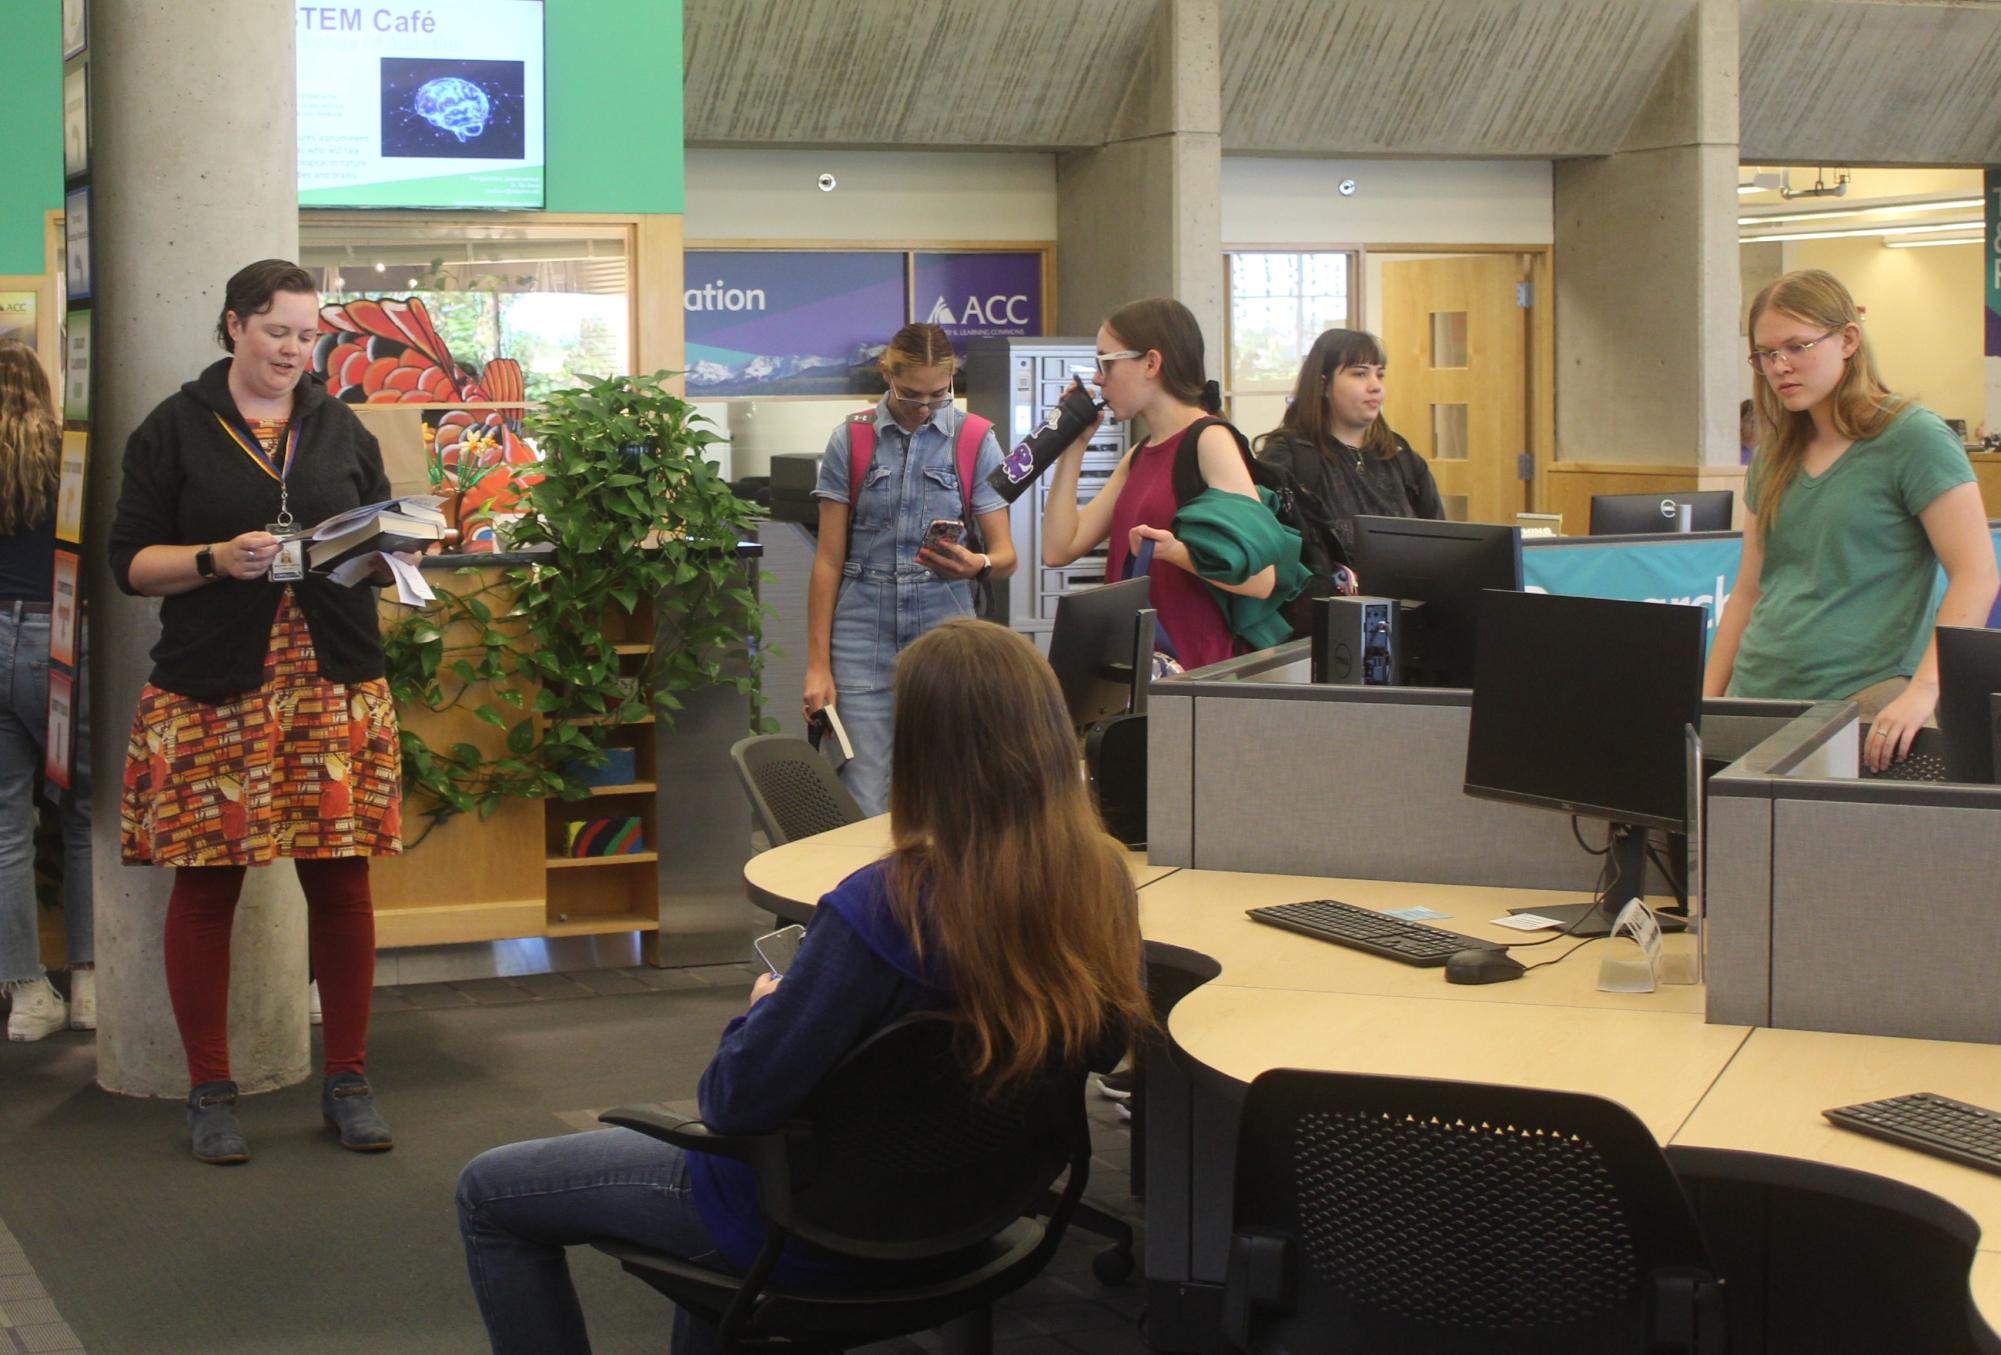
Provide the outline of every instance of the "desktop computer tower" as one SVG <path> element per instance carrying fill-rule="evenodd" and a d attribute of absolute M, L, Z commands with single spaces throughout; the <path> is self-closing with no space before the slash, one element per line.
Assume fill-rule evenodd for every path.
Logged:
<path fill-rule="evenodd" d="M 1361 596 L 1351 597 L 1335 596 L 1315 599 L 1311 649 L 1312 681 L 1317 683 L 1392 686 L 1401 684 L 1402 610 L 1399 599 Z"/>
<path fill-rule="evenodd" d="M 1003 454 L 1027 437 L 1059 402 L 1074 376 L 1083 376 L 1088 386 L 1095 374 L 1096 346 L 1093 338 L 977 338 L 969 344 L 966 368 L 966 398 L 969 411 L 992 421 Z M 1057 601 L 1067 592 L 1107 582 L 1104 546 L 1066 566 L 1052 569 L 1043 567 L 1041 524 L 1053 467 L 1010 506 L 1011 535 L 1020 563 L 1013 578 L 995 582 L 995 619 L 1028 636 L 1046 653 Z M 1108 413 L 1086 449 L 1077 491 L 1080 504 L 1089 502 L 1110 478 L 1127 448 L 1127 428 Z"/>

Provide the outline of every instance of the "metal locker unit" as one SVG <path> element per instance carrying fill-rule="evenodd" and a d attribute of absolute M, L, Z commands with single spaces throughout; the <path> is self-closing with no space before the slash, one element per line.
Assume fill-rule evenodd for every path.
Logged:
<path fill-rule="evenodd" d="M 1092 338 L 984 338 L 971 341 L 968 352 L 966 393 L 968 410 L 992 421 L 1004 454 L 1031 433 L 1060 400 L 1074 373 L 1090 382 L 1095 375 L 1096 345 Z M 1105 550 L 1103 546 L 1065 567 L 1050 570 L 1042 565 L 1041 517 L 1055 472 L 1052 466 L 1010 508 L 1011 535 L 1021 562 L 1013 578 L 997 584 L 996 617 L 1046 649 L 1058 599 L 1069 591 L 1105 582 Z M 1112 475 L 1127 447 L 1127 428 L 1108 414 L 1086 449 L 1078 487 L 1079 503 L 1088 503 Z"/>

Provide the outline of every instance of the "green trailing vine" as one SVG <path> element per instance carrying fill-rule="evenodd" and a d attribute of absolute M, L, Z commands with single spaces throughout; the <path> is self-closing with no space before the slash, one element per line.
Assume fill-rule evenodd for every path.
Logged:
<path fill-rule="evenodd" d="M 762 614 L 734 546 L 753 533 L 761 510 L 735 496 L 702 452 L 717 439 L 689 403 L 663 386 L 672 372 L 594 380 L 583 388 L 556 391 L 523 424 L 543 459 L 522 470 L 542 476 L 525 490 L 527 514 L 511 533 L 511 547 L 553 547 L 534 564 L 464 567 L 432 582 L 438 604 L 398 621 L 383 636 L 388 679 L 399 706 L 464 711 L 502 733 L 504 750 L 496 757 L 465 741 L 435 748 L 405 725 L 401 735 L 406 797 L 431 828 L 461 813 L 489 816 L 508 797 L 579 799 L 589 794 L 580 772 L 604 763 L 612 730 L 650 715 L 670 724 L 688 691 L 722 685 L 753 694 L 762 663 L 757 641 Z M 618 645 L 654 639 L 654 608 L 662 613 L 652 652 L 620 654 Z"/>

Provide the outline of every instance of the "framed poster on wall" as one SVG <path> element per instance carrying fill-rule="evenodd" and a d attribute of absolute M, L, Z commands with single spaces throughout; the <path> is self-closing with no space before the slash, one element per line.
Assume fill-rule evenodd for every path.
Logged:
<path fill-rule="evenodd" d="M 0 339 L 12 339 L 22 343 L 31 349 L 37 349 L 37 296 L 34 291 L 0 291 Z"/>
<path fill-rule="evenodd" d="M 899 251 L 715 251 L 689 251 L 685 256 L 684 299 L 688 396 L 693 399 L 740 395 L 832 395 L 879 392 L 884 388 L 877 364 L 884 347 L 907 316 L 905 254 Z"/>
<path fill-rule="evenodd" d="M 87 45 L 88 27 L 87 0 L 61 0 L 61 22 L 63 58 L 67 60 L 80 55 Z"/>
<path fill-rule="evenodd" d="M 79 558 L 74 552 L 59 549 L 54 552 L 51 603 L 50 657 L 53 662 L 74 668 L 76 663 L 79 586 Z"/>
<path fill-rule="evenodd" d="M 87 66 L 80 64 L 63 73 L 63 120 L 62 124 L 65 179 L 74 179 L 87 174 L 89 169 L 89 138 L 88 125 Z"/>
<path fill-rule="evenodd" d="M 915 252 L 912 257 L 912 318 L 943 326 L 963 361 L 968 340 L 976 338 L 1037 336 L 1044 333 L 1043 253 L 1037 252 Z"/>
<path fill-rule="evenodd" d="M 64 197 L 65 274 L 68 299 L 72 302 L 87 301 L 92 297 L 92 280 L 90 262 L 90 232 L 91 190 L 87 184 L 68 189 Z"/>
<path fill-rule="evenodd" d="M 62 403 L 64 420 L 84 423 L 90 419 L 90 396 L 92 361 L 92 312 L 88 310 L 67 311 L 63 352 Z"/>
<path fill-rule="evenodd" d="M 47 676 L 49 711 L 44 771 L 47 778 L 65 789 L 70 787 L 74 733 L 73 712 L 74 678 L 71 672 L 51 666 Z"/>
<path fill-rule="evenodd" d="M 81 543 L 81 525 L 86 479 L 88 433 L 83 431 L 65 430 L 62 435 L 54 533 L 59 540 L 74 543 Z"/>

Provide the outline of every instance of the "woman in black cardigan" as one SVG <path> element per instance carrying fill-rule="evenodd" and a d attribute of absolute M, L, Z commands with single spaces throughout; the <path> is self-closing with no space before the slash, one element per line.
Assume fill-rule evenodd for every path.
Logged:
<path fill-rule="evenodd" d="M 1362 515 L 1443 519 L 1446 513 L 1428 465 L 1382 417 L 1386 365 L 1380 342 L 1369 332 L 1333 328 L 1318 336 L 1304 361 L 1281 425 L 1259 439 L 1259 459 L 1284 466 L 1331 511 L 1343 546 L 1352 556 L 1354 541 L 1353 517 Z"/>
<path fill-rule="evenodd" d="M 397 724 L 386 679 L 373 589 L 343 587 L 302 569 L 301 543 L 282 538 L 337 512 L 390 497 L 377 440 L 308 371 L 318 328 L 318 293 L 309 274 L 286 260 L 264 260 L 230 278 L 216 334 L 228 354 L 155 408 L 128 442 L 110 552 L 114 576 L 126 592 L 163 598 L 152 674 L 138 701 L 124 776 L 121 829 L 124 860 L 176 868 L 164 932 L 167 983 L 190 1072 L 189 1117 L 193 1153 L 205 1163 L 241 1163 L 250 1154 L 236 1117 L 227 1042 L 230 933 L 245 869 L 290 857 L 308 903 L 311 957 L 324 1008 L 323 1114 L 346 1149 L 380 1152 L 393 1144 L 363 1071 L 375 952 L 367 858 L 400 850 L 400 763 Z"/>

